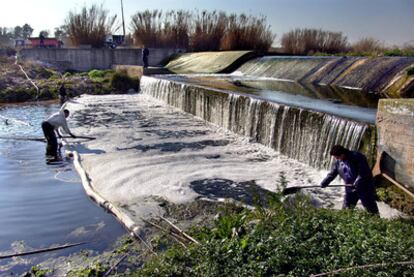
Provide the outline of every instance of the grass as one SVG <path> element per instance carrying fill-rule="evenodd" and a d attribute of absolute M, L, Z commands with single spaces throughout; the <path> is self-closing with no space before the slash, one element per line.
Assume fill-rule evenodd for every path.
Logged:
<path fill-rule="evenodd" d="M 134 276 L 308 276 L 315 273 L 326 272 L 341 268 L 385 262 L 389 263 L 414 259 L 414 222 L 401 219 L 385 220 L 362 211 L 317 209 L 311 206 L 307 198 L 301 196 L 283 201 L 277 194 L 270 202 L 267 209 L 259 207 L 253 210 L 248 209 L 224 211 L 223 215 L 215 220 L 213 228 L 195 227 L 190 234 L 202 243 L 185 249 L 178 245 L 173 246 L 162 254 L 146 263 L 142 269 L 136 272 Z M 392 266 L 366 269 L 351 269 L 342 276 L 408 276 L 414 274 L 414 266 Z"/>

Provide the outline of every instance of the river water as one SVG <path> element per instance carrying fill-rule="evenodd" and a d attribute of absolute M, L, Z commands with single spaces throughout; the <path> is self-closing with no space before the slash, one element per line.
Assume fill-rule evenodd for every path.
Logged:
<path fill-rule="evenodd" d="M 0 245 L 0 255 L 4 255 L 41 248 L 79 242 L 88 242 L 87 244 L 56 251 L 14 258 L 0 259 L 0 274 L 20 273 L 29 270 L 32 266 L 48 259 L 69 255 L 84 249 L 100 252 L 109 248 L 125 231 L 112 215 L 108 214 L 89 199 L 84 192 L 80 179 L 73 167 L 71 161 L 64 157 L 64 149 L 62 149 L 63 157 L 62 161 L 50 163 L 45 157 L 46 143 L 25 138 L 36 139 L 42 138 L 41 121 L 50 114 L 59 110 L 57 105 L 48 103 L 40 105 L 16 105 L 0 106 Z"/>

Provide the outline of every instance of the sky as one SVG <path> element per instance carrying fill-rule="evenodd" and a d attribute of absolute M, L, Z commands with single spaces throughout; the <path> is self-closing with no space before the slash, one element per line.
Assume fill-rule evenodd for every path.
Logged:
<path fill-rule="evenodd" d="M 348 37 L 350 43 L 366 37 L 372 37 L 390 46 L 394 45 L 403 46 L 406 42 L 414 43 L 414 0 L 197 0 L 123 0 L 126 27 L 129 28 L 131 16 L 135 13 L 147 9 L 175 10 L 182 9 L 193 11 L 198 10 L 220 10 L 230 13 L 244 13 L 256 16 L 265 16 L 272 31 L 276 34 L 275 45 L 277 45 L 283 34 L 297 28 L 320 28 L 331 31 L 339 31 Z M 0 0 L 0 27 L 13 27 L 17 25 L 23 26 L 26 22 L 35 29 L 33 35 L 37 36 L 41 30 L 48 30 L 53 34 L 54 28 L 62 25 L 69 11 L 78 11 L 85 5 L 89 6 L 94 3 L 103 4 L 105 9 L 109 10 L 111 15 L 117 14 L 121 20 L 121 0 Z"/>

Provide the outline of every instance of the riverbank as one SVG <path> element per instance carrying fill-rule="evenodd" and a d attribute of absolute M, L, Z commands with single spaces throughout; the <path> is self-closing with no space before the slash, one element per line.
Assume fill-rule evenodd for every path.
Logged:
<path fill-rule="evenodd" d="M 251 214 L 240 205 L 257 206 L 257 213 L 263 212 L 263 217 L 268 212 L 262 207 L 270 207 L 269 201 L 262 201 L 265 195 L 268 200 L 277 199 L 277 191 L 285 186 L 317 184 L 326 173 L 289 159 L 261 145 L 249 141 L 144 95 L 112 95 L 108 96 L 83 96 L 67 106 L 72 112 L 69 121 L 74 134 L 97 137 L 96 140 L 85 143 L 72 143 L 69 147 L 79 153 L 81 166 L 86 172 L 93 190 L 118 209 L 133 222 L 136 240 L 126 239 L 109 253 L 84 259 L 85 263 L 65 269 L 75 276 L 83 272 L 107 272 L 113 266 L 123 259 L 116 267 L 120 276 L 127 276 L 141 268 L 147 261 L 171 248 L 167 253 L 183 261 L 194 263 L 189 256 L 197 254 L 222 256 L 219 263 L 231 265 L 228 255 L 209 244 L 210 238 L 219 239 L 218 232 L 224 225 L 229 235 L 235 230 L 236 237 L 230 235 L 214 242 L 222 241 L 225 248 L 232 242 L 253 249 L 260 243 L 244 239 L 262 225 L 241 218 L 250 218 Z M 297 210 L 298 216 L 305 211 L 310 210 L 309 222 L 318 222 L 328 215 L 336 223 L 340 219 L 346 222 L 358 221 L 352 228 L 356 233 L 370 217 L 363 212 L 346 212 L 312 208 L 313 206 L 340 209 L 343 195 L 342 189 L 329 188 L 324 190 L 314 189 L 307 192 L 311 205 L 307 202 Z M 199 249 L 197 253 L 170 242 L 170 236 L 147 222 L 160 226 L 169 231 L 172 226 L 162 225 L 161 215 L 202 243 L 201 249 L 185 244 L 190 249 Z M 401 214 L 380 202 L 381 217 L 395 217 Z M 59 266 L 45 263 L 38 267 L 57 272 Z M 331 241 L 328 228 L 320 234 L 321 241 Z M 153 261 L 142 270 L 147 273 L 158 268 Z M 386 224 L 387 220 L 375 219 L 372 229 L 378 224 Z M 76 265 L 76 259 L 82 259 L 82 253 L 73 257 L 71 264 Z M 319 230 L 298 228 L 313 234 Z M 399 220 L 392 220 L 390 224 L 400 225 Z M 173 268 L 174 260 L 168 260 L 172 263 L 163 263 Z M 271 217 L 264 217 L 265 222 L 273 222 Z M 380 237 L 384 234 L 373 231 L 373 235 Z M 292 250 L 286 249 L 285 255 L 289 256 Z M 344 236 L 338 228 L 338 237 Z M 197 232 L 193 226 L 201 227 Z M 362 243 L 366 237 L 360 237 Z M 328 219 L 327 224 L 333 223 Z"/>
<path fill-rule="evenodd" d="M 50 65 L 36 61 L 19 61 L 17 65 L 14 57 L 0 56 L 0 103 L 8 103 L 29 102 L 33 101 L 58 99 L 58 91 L 61 84 L 65 85 L 66 91 L 69 97 L 75 97 L 84 94 L 93 94 L 97 95 L 125 93 L 129 91 L 137 91 L 139 88 L 139 79 L 129 77 L 125 71 L 101 70 L 94 70 L 87 72 L 61 72 Z"/>

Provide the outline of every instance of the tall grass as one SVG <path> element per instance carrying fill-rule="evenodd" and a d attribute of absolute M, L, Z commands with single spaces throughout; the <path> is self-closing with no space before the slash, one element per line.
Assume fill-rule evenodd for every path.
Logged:
<path fill-rule="evenodd" d="M 212 11 L 190 12 L 181 10 L 179 11 L 170 11 L 164 14 L 158 10 L 151 11 L 147 10 L 143 12 L 138 12 L 132 17 L 131 26 L 136 45 L 150 47 L 174 47 L 188 49 L 192 51 L 238 50 L 245 50 L 249 49 L 260 50 L 267 50 L 272 44 L 274 37 L 264 17 L 257 18 L 252 16 L 231 14 L 229 17 L 226 13 L 219 11 Z"/>
<path fill-rule="evenodd" d="M 302 29 L 298 28 L 283 35 L 281 40 L 281 44 L 285 52 L 291 54 L 310 54 L 318 52 L 326 53 L 331 54 L 337 53 L 344 52 L 348 49 L 348 42 L 347 37 L 340 32 L 325 31 L 320 29 L 308 29 L 306 28 Z"/>
<path fill-rule="evenodd" d="M 233 14 L 228 17 L 228 22 L 225 35 L 222 40 L 220 50 L 247 50 L 251 49 L 260 50 L 268 50 L 272 44 L 275 37 L 270 30 L 270 26 L 266 24 L 266 17 L 257 18 L 252 16 L 248 16 L 244 14 L 239 15 Z"/>
<path fill-rule="evenodd" d="M 185 11 L 170 11 L 164 14 L 159 10 L 155 10 L 151 11 L 147 10 L 142 12 L 138 12 L 132 16 L 131 25 L 133 32 L 133 36 L 136 45 L 156 48 L 159 47 L 166 47 L 187 48 L 189 43 L 189 20 L 190 14 Z"/>
<path fill-rule="evenodd" d="M 200 13 L 196 14 L 193 20 L 194 22 L 191 38 L 191 44 L 190 49 L 193 51 L 215 51 L 220 50 L 221 41 L 226 31 L 227 24 L 228 18 L 224 12 L 219 12 L 215 11 L 211 12 L 203 11 Z"/>
<path fill-rule="evenodd" d="M 76 46 L 83 44 L 92 46 L 93 47 L 104 47 L 106 35 L 110 34 L 117 29 L 115 26 L 116 16 L 109 16 L 108 11 L 104 9 L 102 5 L 93 4 L 92 6 L 88 8 L 84 6 L 79 13 L 71 11 L 65 20 L 64 28 L 72 42 Z"/>
<path fill-rule="evenodd" d="M 351 48 L 353 52 L 360 53 L 379 53 L 384 51 L 385 50 L 385 46 L 379 41 L 375 39 L 370 37 L 365 37 L 367 38 L 363 38 L 356 42 L 352 44 Z"/>

